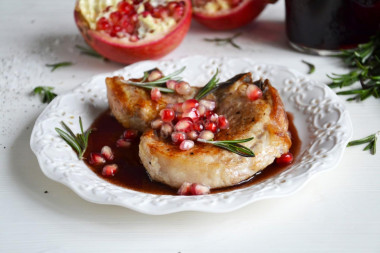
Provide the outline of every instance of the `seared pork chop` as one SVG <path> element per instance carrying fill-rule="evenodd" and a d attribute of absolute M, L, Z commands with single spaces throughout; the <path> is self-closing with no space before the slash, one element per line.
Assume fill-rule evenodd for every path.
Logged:
<path fill-rule="evenodd" d="M 288 119 L 281 99 L 276 89 L 266 80 L 260 85 L 263 91 L 263 98 L 251 102 L 247 97 L 246 92 L 248 85 L 252 82 L 251 73 L 239 75 L 223 84 L 214 93 L 217 98 L 217 114 L 226 116 L 231 126 L 228 130 L 222 130 L 215 136 L 215 140 L 233 140 L 254 137 L 252 141 L 241 144 L 251 149 L 255 153 L 255 157 L 251 158 L 244 157 L 208 144 L 196 143 L 192 149 L 186 151 L 180 150 L 178 146 L 157 136 L 154 130 L 147 130 L 141 138 L 139 149 L 140 158 L 147 171 L 152 179 L 166 184 L 176 188 L 180 187 L 184 182 L 196 183 L 215 188 L 231 186 L 246 180 L 272 163 L 274 159 L 289 151 L 291 144 L 290 135 L 288 131 Z"/>
<path fill-rule="evenodd" d="M 126 128 L 132 128 L 141 131 L 147 130 L 150 126 L 151 121 L 157 117 L 161 109 L 164 109 L 168 104 L 173 103 L 182 102 L 195 96 L 195 95 L 200 88 L 192 87 L 192 91 L 189 95 L 183 96 L 173 93 L 162 93 L 162 98 L 157 102 L 151 100 L 150 94 L 150 90 L 123 83 L 123 77 L 116 76 L 111 78 L 106 78 L 107 94 L 109 104 L 111 111 L 117 120 Z"/>

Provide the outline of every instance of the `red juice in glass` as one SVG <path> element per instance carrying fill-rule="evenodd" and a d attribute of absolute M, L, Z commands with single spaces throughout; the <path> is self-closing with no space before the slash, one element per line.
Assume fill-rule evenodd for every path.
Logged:
<path fill-rule="evenodd" d="M 286 0 L 286 30 L 289 41 L 292 46 L 298 50 L 308 53 L 323 55 L 328 55 L 334 53 L 340 49 L 345 49 L 354 47 L 358 44 L 367 42 L 372 35 L 379 31 L 380 19 L 380 0 Z"/>

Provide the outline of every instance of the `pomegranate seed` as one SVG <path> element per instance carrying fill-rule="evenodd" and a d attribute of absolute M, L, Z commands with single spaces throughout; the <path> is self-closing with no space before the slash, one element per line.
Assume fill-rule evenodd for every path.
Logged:
<path fill-rule="evenodd" d="M 207 121 L 204 125 L 205 129 L 210 131 L 214 133 L 217 132 L 218 128 L 217 129 L 217 124 L 215 122 Z"/>
<path fill-rule="evenodd" d="M 180 5 L 175 7 L 172 15 L 174 19 L 178 22 L 182 17 L 184 14 L 184 7 Z"/>
<path fill-rule="evenodd" d="M 157 120 L 153 120 L 151 123 L 152 130 L 153 129 L 158 129 L 162 126 L 163 122 L 161 119 L 155 119 Z"/>
<path fill-rule="evenodd" d="M 162 95 L 159 89 L 157 88 L 153 88 L 151 91 L 151 98 L 153 101 L 157 101 L 161 99 Z"/>
<path fill-rule="evenodd" d="M 195 122 L 193 126 L 193 129 L 199 132 L 202 132 L 200 131 L 204 130 L 204 126 L 202 122 L 198 121 L 199 122 Z"/>
<path fill-rule="evenodd" d="M 129 41 L 132 42 L 137 42 L 139 39 L 137 35 L 132 35 L 131 37 L 130 35 Z"/>
<path fill-rule="evenodd" d="M 190 194 L 193 195 L 202 195 L 209 194 L 210 192 L 210 188 L 206 186 L 200 184 L 194 183 L 192 185 L 191 183 L 190 190 Z"/>
<path fill-rule="evenodd" d="M 144 0 L 133 0 L 133 4 L 135 5 L 139 4 Z"/>
<path fill-rule="evenodd" d="M 249 85 L 247 88 L 246 94 L 247 92 L 247 98 L 248 96 L 249 100 L 254 101 L 261 98 L 263 94 L 262 90 L 257 86 L 255 85 Z"/>
<path fill-rule="evenodd" d="M 107 161 L 105 159 L 101 154 L 97 153 L 90 153 L 90 157 L 89 162 L 90 164 L 95 165 L 103 164 Z"/>
<path fill-rule="evenodd" d="M 125 1 L 122 1 L 118 3 L 117 7 L 119 12 L 127 14 L 132 13 L 130 12 L 134 11 L 134 7 L 132 5 Z"/>
<path fill-rule="evenodd" d="M 292 153 L 288 152 L 288 153 L 283 154 L 278 158 L 276 158 L 276 162 L 277 164 L 284 165 L 289 164 L 293 162 L 293 157 Z"/>
<path fill-rule="evenodd" d="M 199 104 L 203 105 L 208 111 L 212 111 L 215 110 L 216 105 L 215 101 L 210 100 L 206 99 L 201 99 L 199 102 Z"/>
<path fill-rule="evenodd" d="M 116 141 L 116 145 L 117 147 L 126 148 L 131 146 L 131 142 L 127 140 L 123 139 L 119 139 Z"/>
<path fill-rule="evenodd" d="M 199 103 L 198 100 L 194 99 L 190 99 L 183 102 L 182 107 L 183 112 L 189 112 L 198 107 Z"/>
<path fill-rule="evenodd" d="M 171 135 L 172 142 L 175 144 L 179 144 L 186 139 L 186 134 L 183 132 L 173 132 Z"/>
<path fill-rule="evenodd" d="M 205 115 L 208 120 L 212 122 L 217 122 L 218 120 L 218 116 L 219 118 L 218 114 L 215 113 L 211 111 L 207 111 Z"/>
<path fill-rule="evenodd" d="M 174 80 L 168 80 L 166 83 L 167 88 L 174 90 L 176 85 L 178 84 L 178 82 Z"/>
<path fill-rule="evenodd" d="M 175 131 L 186 132 L 188 132 L 192 130 L 193 123 L 191 119 L 189 118 L 183 118 L 177 122 L 174 128 L 175 128 Z"/>
<path fill-rule="evenodd" d="M 202 131 L 199 135 L 199 139 L 210 140 L 212 140 L 214 138 L 214 134 L 213 132 L 208 130 L 206 130 Z"/>
<path fill-rule="evenodd" d="M 106 160 L 110 161 L 114 159 L 114 155 L 111 148 L 108 146 L 103 146 L 101 150 L 101 155 L 103 155 L 103 156 Z"/>
<path fill-rule="evenodd" d="M 205 106 L 201 105 L 199 105 L 197 109 L 199 113 L 200 117 L 204 116 L 207 110 Z"/>
<path fill-rule="evenodd" d="M 110 27 L 109 21 L 104 17 L 100 18 L 97 22 L 96 30 L 108 30 Z"/>
<path fill-rule="evenodd" d="M 199 113 L 197 109 L 193 109 L 192 111 L 188 112 L 186 112 L 182 113 L 182 118 L 183 118 L 187 117 L 192 119 L 194 121 L 198 121 L 200 117 Z"/>
<path fill-rule="evenodd" d="M 145 1 L 144 6 L 145 11 L 152 13 L 154 8 L 150 3 L 151 2 L 146 2 Z"/>
<path fill-rule="evenodd" d="M 193 130 L 188 133 L 187 134 L 188 139 L 193 140 L 193 141 L 197 139 L 199 135 L 197 131 Z"/>
<path fill-rule="evenodd" d="M 148 11 L 144 11 L 140 14 L 145 18 L 150 15 L 152 14 Z"/>
<path fill-rule="evenodd" d="M 182 141 L 179 147 L 181 150 L 185 151 L 189 150 L 194 147 L 194 142 L 191 140 L 185 140 L 183 141 Z"/>
<path fill-rule="evenodd" d="M 162 76 L 163 78 L 163 76 L 162 72 L 156 69 L 154 70 L 153 70 L 149 73 L 148 80 L 150 82 L 155 81 L 161 78 Z"/>
<path fill-rule="evenodd" d="M 164 123 L 161 127 L 160 133 L 161 137 L 165 139 L 169 137 L 173 131 L 173 129 L 172 125 L 168 123 Z"/>
<path fill-rule="evenodd" d="M 153 9 L 152 16 L 155 18 L 159 18 L 163 19 L 167 17 L 169 13 L 168 14 L 168 10 L 167 10 L 162 6 L 161 5 L 157 6 L 157 7 Z"/>
<path fill-rule="evenodd" d="M 182 107 L 183 103 L 177 103 L 173 105 L 173 109 L 177 112 L 181 112 L 182 113 L 183 112 Z"/>
<path fill-rule="evenodd" d="M 219 115 L 218 118 L 218 127 L 221 129 L 228 129 L 229 127 L 229 123 L 225 116 L 221 115 Z"/>
<path fill-rule="evenodd" d="M 136 138 L 138 134 L 138 131 L 133 129 L 128 129 L 124 131 L 123 134 L 123 138 L 127 140 L 132 140 Z"/>
<path fill-rule="evenodd" d="M 103 176 L 108 177 L 114 176 L 117 172 L 118 170 L 118 166 L 115 164 L 110 164 L 112 165 L 107 165 L 103 167 L 102 174 Z"/>
<path fill-rule="evenodd" d="M 173 15 L 175 10 L 178 5 L 179 7 L 179 4 L 177 2 L 173 1 L 169 2 L 169 4 L 168 2 L 167 7 L 169 11 L 170 15 Z"/>
<path fill-rule="evenodd" d="M 175 117 L 175 113 L 173 109 L 164 109 L 160 111 L 160 115 L 162 120 L 165 122 L 171 122 Z"/>
<path fill-rule="evenodd" d="M 180 112 L 176 112 L 175 115 L 175 119 L 178 121 L 182 119 L 182 113 Z"/>
<path fill-rule="evenodd" d="M 182 81 L 178 83 L 175 87 L 176 92 L 181 95 L 187 95 L 191 93 L 191 88 L 189 84 L 186 82 Z"/>
<path fill-rule="evenodd" d="M 112 22 L 110 23 L 117 24 L 118 24 L 122 17 L 122 14 L 119 12 L 116 11 L 111 13 L 110 12 L 109 19 Z"/>
<path fill-rule="evenodd" d="M 180 195 L 188 195 L 190 194 L 190 190 L 191 184 L 187 182 L 184 182 L 178 190 L 177 194 Z"/>

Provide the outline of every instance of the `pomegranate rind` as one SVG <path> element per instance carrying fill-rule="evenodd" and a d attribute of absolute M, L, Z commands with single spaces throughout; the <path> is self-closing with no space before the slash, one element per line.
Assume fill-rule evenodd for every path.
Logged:
<path fill-rule="evenodd" d="M 268 0 L 247 0 L 242 2 L 239 6 L 230 10 L 211 14 L 203 12 L 198 12 L 193 10 L 193 18 L 203 25 L 211 29 L 218 30 L 229 30 L 238 28 L 248 24 L 258 16 L 264 9 L 268 3 Z"/>
<path fill-rule="evenodd" d="M 137 42 L 125 42 L 121 39 L 111 37 L 103 32 L 94 30 L 90 28 L 90 25 L 82 14 L 77 1 L 74 14 L 75 21 L 80 32 L 88 45 L 92 47 L 97 52 L 104 57 L 110 60 L 124 64 L 131 64 L 139 61 L 157 59 L 166 55 L 179 46 L 190 28 L 192 12 L 191 4 L 191 0 L 184 0 L 185 4 L 185 12 L 183 17 L 176 25 L 176 26 L 161 36 L 151 40 L 141 40 Z"/>

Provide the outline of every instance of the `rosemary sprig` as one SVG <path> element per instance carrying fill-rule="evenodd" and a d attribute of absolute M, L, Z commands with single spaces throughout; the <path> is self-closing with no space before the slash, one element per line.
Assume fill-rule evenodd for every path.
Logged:
<path fill-rule="evenodd" d="M 306 64 L 309 68 L 308 74 L 312 74 L 315 70 L 315 65 L 304 60 L 301 61 Z"/>
<path fill-rule="evenodd" d="M 146 82 L 147 77 L 148 79 L 149 73 L 151 71 L 145 71 L 144 74 L 142 81 L 138 81 L 122 80 L 123 84 L 124 83 L 148 89 L 158 88 L 161 92 L 169 93 L 173 93 L 175 91 L 166 87 L 166 82 L 170 80 L 181 81 L 182 77 L 177 76 L 180 74 L 184 71 L 186 67 L 182 67 L 182 68 L 172 73 L 162 77 L 161 78 L 154 81 L 148 82 Z"/>
<path fill-rule="evenodd" d="M 219 70 L 217 68 L 216 72 L 204 87 L 199 91 L 195 97 L 195 99 L 199 100 L 218 87 L 219 79 L 217 76 L 219 74 Z"/>
<path fill-rule="evenodd" d="M 61 67 L 70 66 L 74 64 L 71 62 L 65 61 L 67 62 L 62 62 L 51 64 L 45 64 L 46 67 L 50 67 L 52 68 L 51 71 L 52 72 L 56 70 L 56 69 Z"/>
<path fill-rule="evenodd" d="M 88 143 L 88 139 L 92 129 L 88 129 L 88 130 L 84 132 L 81 117 L 79 117 L 79 121 L 81 133 L 79 133 L 75 135 L 71 129 L 62 121 L 61 122 L 62 125 L 64 129 L 56 128 L 55 129 L 60 136 L 68 145 L 72 147 L 72 148 L 78 155 L 78 159 L 83 159 L 83 155 L 87 147 Z"/>
<path fill-rule="evenodd" d="M 354 94 L 357 95 L 346 100 L 357 100 L 362 101 L 371 96 L 379 99 L 380 89 L 380 32 L 377 35 L 373 36 L 368 43 L 361 44 L 360 43 L 356 49 L 344 50 L 336 56 L 341 57 L 346 65 L 355 68 L 346 74 L 332 74 L 332 76 L 327 76 L 333 81 L 329 85 L 329 87 L 334 88 L 338 87 L 341 88 L 350 86 L 359 81 L 361 84 L 361 88 L 357 89 L 339 92 L 336 94 L 343 95 L 350 95 Z"/>
<path fill-rule="evenodd" d="M 80 45 L 76 45 L 75 47 L 80 50 L 81 54 L 83 54 L 97 58 L 102 58 L 105 60 L 107 59 L 105 58 L 98 53 L 94 50 L 91 48 L 85 47 Z"/>
<path fill-rule="evenodd" d="M 35 93 L 33 94 L 39 94 L 41 97 L 43 103 L 49 103 L 58 95 L 55 93 L 51 91 L 55 88 L 47 86 L 39 86 L 35 88 L 34 88 L 33 92 Z"/>
<path fill-rule="evenodd" d="M 240 31 L 239 33 L 235 33 L 233 36 L 225 38 L 205 38 L 204 41 L 210 42 L 214 42 L 218 45 L 232 44 L 230 45 L 238 49 L 241 49 L 241 47 L 237 44 L 234 42 L 234 39 L 242 35 L 242 34 Z"/>
<path fill-rule="evenodd" d="M 370 153 L 373 155 L 377 154 L 376 153 L 376 146 L 377 138 L 380 133 L 380 130 L 379 132 L 366 137 L 361 139 L 352 141 L 348 143 L 347 147 L 369 143 L 363 150 L 363 151 L 370 150 Z"/>
<path fill-rule="evenodd" d="M 215 141 L 211 140 L 211 141 L 198 138 L 197 141 L 202 143 L 211 144 L 213 145 L 237 154 L 244 157 L 254 157 L 255 155 L 252 150 L 244 146 L 239 144 L 240 143 L 244 143 L 253 140 L 253 137 L 250 138 L 237 140 L 229 140 Z"/>

